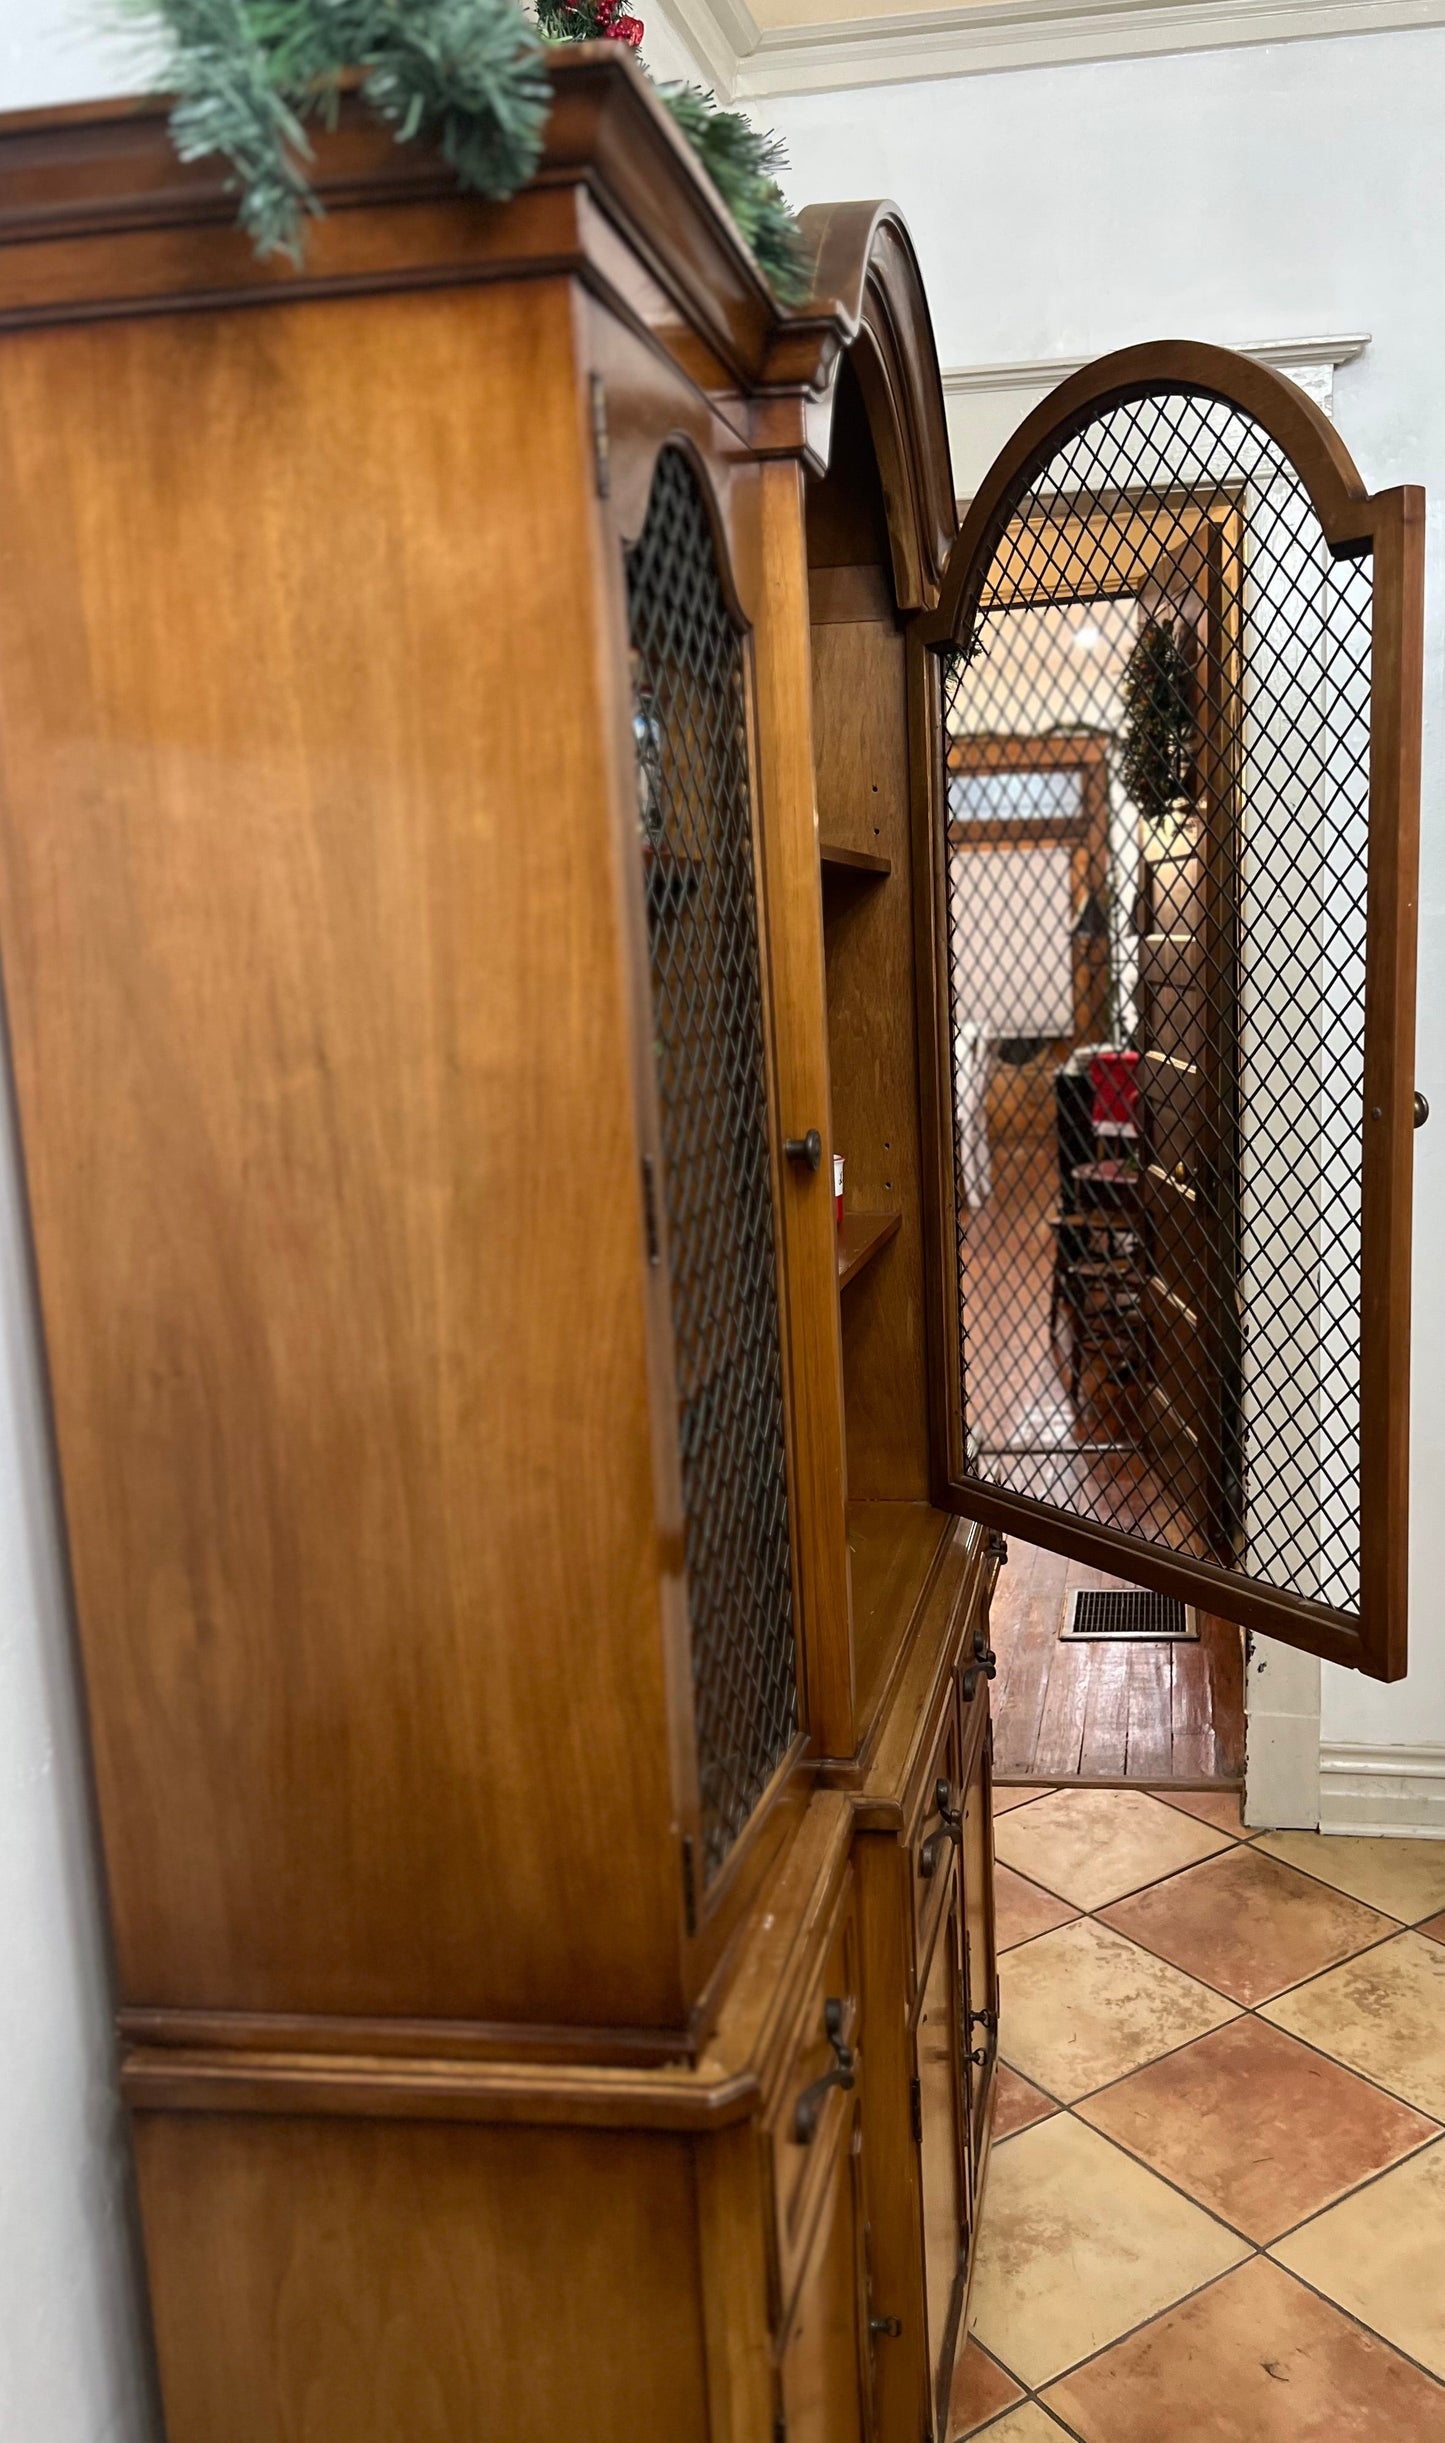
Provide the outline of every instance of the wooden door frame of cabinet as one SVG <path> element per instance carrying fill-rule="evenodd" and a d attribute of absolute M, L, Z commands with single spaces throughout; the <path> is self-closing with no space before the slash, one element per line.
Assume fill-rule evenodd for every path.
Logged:
<path fill-rule="evenodd" d="M 757 620 L 753 668 L 759 769 L 758 813 L 772 1003 L 774 1120 L 778 1138 L 819 1130 L 824 1152 L 818 1173 L 784 1163 L 778 1201 L 787 1283 L 785 1321 L 794 1390 L 794 1548 L 799 1587 L 799 1629 L 809 1745 L 815 1755 L 851 1754 L 856 1742 L 856 1698 L 848 1574 L 842 1342 L 831 1160 L 831 1108 L 822 907 L 815 804 L 808 578 L 802 468 L 795 460 L 775 459 L 756 469 Z"/>
<path fill-rule="evenodd" d="M 918 2049 L 920 2023 L 930 1973 L 939 1943 L 948 1941 L 950 1920 L 954 1927 L 954 2006 L 957 2020 L 953 2065 L 955 2076 L 955 2129 L 959 2153 L 956 2172 L 960 2217 L 960 2251 L 937 2361 L 933 2360 L 931 2335 L 924 2353 L 930 2403 L 938 2431 L 945 2431 L 948 2395 L 965 2327 L 967 2297 L 975 2254 L 974 2189 L 970 2135 L 970 2081 L 968 2076 L 964 1934 L 964 1889 L 960 1850 L 950 1849 L 944 1900 L 932 1917 L 931 1931 L 918 1959 L 907 2036 L 914 2082 L 921 2085 Z M 922 2252 L 924 2329 L 928 2333 L 925 2208 L 922 2172 L 922 2128 L 913 2140 L 918 2157 L 919 2243 Z"/>
<path fill-rule="evenodd" d="M 800 1548 L 798 1525 L 808 1506 L 798 1500 L 807 1432 L 797 1394 L 789 1247 L 784 1232 L 773 979 L 765 807 L 772 794 L 759 740 L 757 624 L 761 583 L 757 496 L 762 470 L 737 457 L 736 438 L 666 354 L 578 295 L 583 363 L 593 370 L 578 386 L 578 416 L 590 419 L 589 383 L 600 379 L 607 413 L 609 482 L 594 504 L 614 648 L 604 655 L 603 683 L 610 691 L 617 814 L 614 886 L 628 962 L 637 1140 L 655 1182 L 663 1175 L 649 956 L 641 895 L 636 886 L 636 778 L 628 663 L 625 554 L 645 519 L 656 464 L 664 449 L 675 449 L 691 468 L 710 525 L 723 598 L 741 643 L 748 736 L 750 810 L 757 891 L 759 980 L 766 1067 L 779 1318 L 799 1689 L 799 1730 L 706 1891 L 700 1873 L 700 1807 L 689 1621 L 683 1563 L 684 1521 L 678 1447 L 670 1280 L 665 1262 L 650 1261 L 651 1233 L 666 1247 L 665 1215 L 656 1189 L 650 1214 L 638 1164 L 638 1258 L 647 1292 L 659 1563 L 667 1663 L 672 1773 L 678 1811 L 678 1940 L 693 2004 L 689 2034 L 694 2048 L 707 2032 L 733 1934 L 806 1804 L 807 1649 L 802 1625 L 809 1611 L 811 1554 Z"/>
<path fill-rule="evenodd" d="M 1204 343 L 1164 340 L 1106 355 L 1060 385 L 1021 425 L 994 462 L 958 536 L 937 604 L 909 626 L 910 698 L 915 710 L 914 849 L 918 879 L 919 1033 L 927 1130 L 937 1130 L 923 1204 L 939 1255 L 927 1325 L 936 1393 L 935 1501 L 1171 1595 L 1212 1601 L 1240 1624 L 1388 1681 L 1404 1673 L 1408 1603 L 1408 1434 L 1417 888 L 1423 674 L 1424 492 L 1405 484 L 1370 495 L 1338 431 L 1299 386 L 1270 368 Z M 1271 437 L 1300 478 L 1334 557 L 1373 556 L 1371 736 L 1363 1106 L 1382 1123 L 1365 1131 L 1361 1199 L 1360 1615 L 1353 1622 L 1307 1596 L 1276 1589 L 1217 1563 L 1193 1561 L 1093 1520 L 1067 1518 L 1050 1505 L 967 1478 L 958 1349 L 959 1302 L 948 1020 L 947 876 L 944 832 L 940 654 L 969 629 L 988 564 L 1026 470 L 1117 405 L 1183 391 L 1231 403 Z"/>
<path fill-rule="evenodd" d="M 863 2009 L 863 2043 L 872 2069 L 862 2099 L 868 2222 L 873 2236 L 874 2305 L 880 2314 L 898 2316 L 903 2332 L 880 2338 L 875 2354 L 875 2392 L 881 2432 L 887 2436 L 921 2433 L 933 2415 L 925 2335 L 920 2164 L 912 2127 L 911 2082 L 913 2075 L 913 1933 L 910 1885 L 912 1854 L 908 1842 L 894 1831 L 858 1830 L 854 1837 Z"/>

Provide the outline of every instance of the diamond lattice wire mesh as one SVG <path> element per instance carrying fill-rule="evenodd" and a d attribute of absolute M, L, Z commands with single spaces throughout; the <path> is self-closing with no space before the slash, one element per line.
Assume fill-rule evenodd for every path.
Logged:
<path fill-rule="evenodd" d="M 1270 436 L 1227 402 L 1176 392 L 1111 408 L 1063 443 L 1019 497 L 983 573 L 969 644 L 945 664 L 949 896 L 964 1399 L 986 1474 L 1012 1490 L 1355 1614 L 1359 1607 L 1360 1238 L 1371 601 L 1370 562 L 1331 560 L 1303 484 Z"/>
<path fill-rule="evenodd" d="M 723 599 L 706 510 L 687 459 L 669 449 L 658 460 L 645 525 L 627 560 L 642 871 L 648 926 L 676 1374 L 704 1871 L 716 1872 L 793 1738 L 797 1721 L 788 1501 L 763 1029 L 741 645 Z"/>

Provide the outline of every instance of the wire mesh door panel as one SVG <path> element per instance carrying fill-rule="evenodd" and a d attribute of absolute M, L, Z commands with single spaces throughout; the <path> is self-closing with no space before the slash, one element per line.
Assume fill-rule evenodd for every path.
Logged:
<path fill-rule="evenodd" d="M 1418 726 L 1410 657 L 1399 649 L 1414 584 L 1389 517 L 1381 605 L 1372 510 L 1341 448 L 1303 400 L 1275 412 L 1288 386 L 1249 367 L 1242 397 L 1220 381 L 1221 351 L 1183 351 L 1211 360 L 1205 383 L 1073 384 L 1065 413 L 1034 418 L 971 518 L 932 641 L 942 645 L 943 761 L 939 848 L 954 1150 L 961 1423 L 984 1485 L 1023 1531 L 1342 1658 L 1392 1673 L 1400 1666 L 1403 1505 L 1375 1499 L 1368 1441 L 1404 1436 L 1399 1265 L 1407 1265 L 1408 1081 L 1388 1072 L 1413 1006 L 1411 773 L 1400 746 Z M 1391 1317 L 1368 1333 L 1370 1265 L 1393 1267 Z"/>
<path fill-rule="evenodd" d="M 626 562 L 638 785 L 639 886 L 646 906 L 662 1163 L 663 1243 L 670 1279 L 704 1878 L 719 1869 L 795 1735 L 798 1724 L 788 1486 L 762 994 L 742 645 L 725 604 L 706 507 L 689 460 L 672 447 L 659 454 L 644 527 Z"/>

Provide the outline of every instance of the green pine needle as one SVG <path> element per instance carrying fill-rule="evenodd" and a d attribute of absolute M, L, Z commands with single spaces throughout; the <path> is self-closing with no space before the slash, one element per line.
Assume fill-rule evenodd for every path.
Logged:
<path fill-rule="evenodd" d="M 239 218 L 261 256 L 283 253 L 300 262 L 306 218 L 322 210 L 311 183 L 307 118 L 334 120 L 341 79 L 347 70 L 360 70 L 362 97 L 403 143 L 425 136 L 437 142 L 464 188 L 500 201 L 514 194 L 536 170 L 551 100 L 543 42 L 515 0 L 114 0 L 160 51 L 160 84 L 176 96 L 170 124 L 177 150 L 185 161 L 219 154 L 229 163 L 228 186 L 240 196 Z M 697 87 L 664 88 L 660 97 L 703 164 L 781 302 L 797 303 L 809 289 L 801 240 L 776 179 L 784 160 L 779 144 Z M 604 22 L 599 0 L 539 0 L 540 35 L 551 42 L 595 37 Z"/>
<path fill-rule="evenodd" d="M 759 133 L 741 112 L 722 110 L 711 93 L 692 85 L 678 84 L 660 89 L 664 104 L 706 168 L 744 238 L 782 303 L 795 305 L 808 295 L 810 285 L 800 231 L 785 201 L 775 173 L 787 165 L 783 148 L 775 135 Z"/>
<path fill-rule="evenodd" d="M 160 83 L 178 96 L 170 125 L 183 160 L 220 153 L 230 164 L 229 185 L 240 193 L 240 219 L 262 256 L 283 252 L 299 262 L 305 216 L 322 210 L 307 175 L 311 155 L 302 123 L 307 116 L 334 117 L 339 83 L 347 69 L 361 70 L 363 98 L 404 142 L 424 134 L 437 140 L 463 186 L 500 201 L 515 193 L 535 170 L 552 99 L 542 46 L 514 0 L 119 0 L 129 20 L 149 32 L 160 51 Z"/>
<path fill-rule="evenodd" d="M 1126 664 L 1122 692 L 1126 716 L 1121 764 L 1123 782 L 1136 807 L 1147 819 L 1158 821 L 1186 790 L 1193 755 L 1195 731 L 1191 664 L 1176 638 L 1174 623 L 1147 618 Z"/>

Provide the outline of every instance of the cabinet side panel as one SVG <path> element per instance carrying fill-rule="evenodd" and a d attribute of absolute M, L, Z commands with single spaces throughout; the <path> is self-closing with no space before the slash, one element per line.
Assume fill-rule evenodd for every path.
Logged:
<path fill-rule="evenodd" d="M 617 927 L 615 761 L 602 749 L 599 528 L 568 288 L 562 281 L 31 333 L 0 345 L 0 934 L 124 1997 L 149 2005 L 676 2025 L 681 1903 L 668 1783 L 642 1314 L 640 1202 Z"/>
<path fill-rule="evenodd" d="M 688 2140 L 556 2130 L 142 2115 L 136 2142 L 169 2443 L 482 2443 L 547 2443 L 584 2434 L 591 2443 L 705 2443 L 707 2418 L 692 2168 Z"/>

